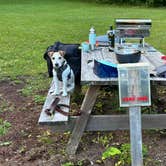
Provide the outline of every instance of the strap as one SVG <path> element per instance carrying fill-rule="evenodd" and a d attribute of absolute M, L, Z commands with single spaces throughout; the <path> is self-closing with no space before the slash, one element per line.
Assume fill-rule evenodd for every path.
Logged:
<path fill-rule="evenodd" d="M 65 104 L 58 104 L 60 100 L 60 98 L 56 97 L 52 103 L 50 108 L 46 109 L 45 112 L 48 116 L 52 116 L 50 115 L 55 114 L 56 111 L 60 113 L 65 116 L 73 115 L 71 113 L 63 111 L 61 108 L 62 107 L 70 108 L 70 106 Z M 81 113 L 80 109 L 77 114 L 78 117 Z M 52 109 L 52 114 L 51 112 Z"/>
<path fill-rule="evenodd" d="M 44 112 L 49 116 L 51 116 L 52 115 L 50 111 L 50 109 L 46 109 Z"/>
<path fill-rule="evenodd" d="M 53 115 L 55 112 L 56 111 L 60 113 L 65 116 L 69 116 L 69 113 L 64 111 L 59 107 L 56 107 L 54 111 L 53 109 Z"/>
<path fill-rule="evenodd" d="M 51 110 L 55 109 L 58 104 L 60 100 L 60 98 L 56 97 L 52 103 L 51 106 L 50 110 L 51 108 Z"/>
<path fill-rule="evenodd" d="M 65 60 L 64 62 L 61 67 L 60 67 L 57 69 L 56 70 L 58 79 L 61 81 L 62 81 L 62 75 L 63 71 L 67 68 L 67 64 L 65 64 Z"/>
<path fill-rule="evenodd" d="M 44 111 L 47 115 L 51 116 L 52 115 L 51 110 L 54 110 L 55 109 L 57 105 L 60 100 L 60 98 L 56 97 L 52 103 L 50 107 L 51 108 L 49 108 Z"/>

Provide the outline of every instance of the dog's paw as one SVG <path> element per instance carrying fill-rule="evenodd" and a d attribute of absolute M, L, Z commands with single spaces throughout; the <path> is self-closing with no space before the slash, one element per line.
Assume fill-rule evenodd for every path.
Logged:
<path fill-rule="evenodd" d="M 52 91 L 54 92 L 50 93 L 52 96 L 59 95 L 60 95 L 60 92 L 58 91 Z"/>
<path fill-rule="evenodd" d="M 74 91 L 74 87 L 70 87 L 68 88 L 67 89 L 68 94 L 69 93 L 73 93 Z"/>

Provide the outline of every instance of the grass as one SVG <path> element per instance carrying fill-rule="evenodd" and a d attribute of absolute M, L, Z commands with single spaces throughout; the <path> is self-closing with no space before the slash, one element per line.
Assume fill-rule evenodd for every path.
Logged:
<path fill-rule="evenodd" d="M 11 124 L 7 121 L 0 118 L 0 136 L 2 136 L 6 134 L 11 126 Z"/>
<path fill-rule="evenodd" d="M 37 75 L 40 73 L 44 73 L 47 71 L 45 62 L 43 59 L 43 54 L 46 48 L 57 40 L 69 43 L 80 43 L 88 39 L 88 32 L 91 25 L 95 26 L 98 35 L 105 34 L 110 24 L 113 24 L 115 18 L 123 17 L 140 18 L 151 18 L 153 23 L 151 35 L 146 41 L 147 41 L 166 54 L 166 35 L 165 31 L 166 27 L 166 18 L 165 20 L 166 10 L 161 8 L 156 9 L 152 8 L 134 7 L 125 7 L 105 5 L 71 0 L 47 0 L 49 1 L 39 0 L 34 1 L 32 0 L 25 1 L 19 0 L 0 0 L 0 45 L 0 78 L 7 76 L 14 78 L 19 75 Z"/>

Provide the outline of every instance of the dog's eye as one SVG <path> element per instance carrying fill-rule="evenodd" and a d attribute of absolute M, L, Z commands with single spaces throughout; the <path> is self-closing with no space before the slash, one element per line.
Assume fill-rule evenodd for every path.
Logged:
<path fill-rule="evenodd" d="M 56 57 L 51 58 L 54 60 L 55 58 Z"/>
<path fill-rule="evenodd" d="M 61 59 L 61 57 L 58 58 Z"/>

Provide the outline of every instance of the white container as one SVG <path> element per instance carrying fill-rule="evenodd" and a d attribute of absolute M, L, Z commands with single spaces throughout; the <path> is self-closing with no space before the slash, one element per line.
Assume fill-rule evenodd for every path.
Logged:
<path fill-rule="evenodd" d="M 122 107 L 141 106 L 147 106 L 151 105 L 150 85 L 150 84 L 149 65 L 146 63 L 133 63 L 131 64 L 118 64 L 118 72 L 119 90 L 119 96 L 120 106 Z"/>

